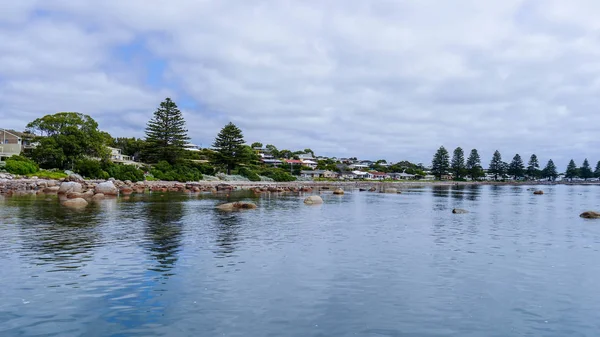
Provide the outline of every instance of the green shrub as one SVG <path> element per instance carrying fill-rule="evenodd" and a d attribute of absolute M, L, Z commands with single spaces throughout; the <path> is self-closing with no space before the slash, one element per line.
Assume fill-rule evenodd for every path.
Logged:
<path fill-rule="evenodd" d="M 103 166 L 103 171 L 104 173 L 101 179 L 115 178 L 115 179 L 124 181 L 129 180 L 133 182 L 144 181 L 144 172 L 138 168 L 132 165 L 116 164 L 109 162 Z"/>
<path fill-rule="evenodd" d="M 259 174 L 254 171 L 250 169 L 245 167 L 242 167 L 238 169 L 238 174 L 247 178 L 251 181 L 261 181 Z"/>
<path fill-rule="evenodd" d="M 270 168 L 263 170 L 261 173 L 262 176 L 265 176 L 270 178 L 277 182 L 284 182 L 295 181 L 296 177 L 292 175 L 288 172 L 285 170 L 278 168 Z"/>
<path fill-rule="evenodd" d="M 102 168 L 101 162 L 97 160 L 89 159 L 81 159 L 76 161 L 74 167 L 74 171 L 84 177 L 92 179 L 105 179 L 105 173 Z"/>
<path fill-rule="evenodd" d="M 32 174 L 38 171 L 38 167 L 36 163 L 25 157 L 16 155 L 8 158 L 6 161 L 5 169 L 10 173 L 14 174 L 23 175 Z"/>
<path fill-rule="evenodd" d="M 183 162 L 172 165 L 165 161 L 161 161 L 153 166 L 150 171 L 153 177 L 159 180 L 170 181 L 178 181 L 182 182 L 193 181 L 198 181 L 202 179 L 202 174 L 201 169 L 206 169 L 206 168 L 192 162 Z"/>
<path fill-rule="evenodd" d="M 39 170 L 41 171 L 35 172 L 37 173 L 28 174 L 28 176 L 36 176 L 41 179 L 54 179 L 56 180 L 68 177 L 69 176 L 65 173 L 61 171 Z"/>

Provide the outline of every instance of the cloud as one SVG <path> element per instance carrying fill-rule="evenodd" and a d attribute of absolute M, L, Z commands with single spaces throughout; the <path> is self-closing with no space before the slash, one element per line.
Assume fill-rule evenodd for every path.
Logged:
<path fill-rule="evenodd" d="M 92 115 L 104 129 L 118 136 L 142 136 L 144 125 L 162 98 L 172 96 L 183 108 L 193 142 L 209 145 L 221 126 L 232 120 L 241 127 L 248 141 L 259 141 L 293 149 L 313 148 L 317 154 L 429 162 L 438 146 L 478 148 L 485 164 L 496 148 L 509 160 L 516 152 L 527 158 L 533 152 L 543 161 L 552 158 L 561 166 L 571 158 L 597 160 L 595 125 L 600 121 L 595 111 L 599 99 L 600 51 L 594 9 L 600 6 L 592 1 L 459 0 L 450 2 L 426 1 L 278 1 L 251 0 L 242 2 L 207 0 L 182 0 L 162 2 L 108 0 L 98 3 L 53 0 L 49 1 L 22 1 L 8 6 L 0 16 L 0 74 L 0 112 L 9 127 L 22 129 L 29 120 L 54 111 L 79 111 Z"/>

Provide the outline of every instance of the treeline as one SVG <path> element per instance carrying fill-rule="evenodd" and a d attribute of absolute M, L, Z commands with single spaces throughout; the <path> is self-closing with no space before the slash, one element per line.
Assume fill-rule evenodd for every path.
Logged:
<path fill-rule="evenodd" d="M 494 180 L 505 179 L 509 177 L 516 180 L 520 180 L 529 179 L 533 180 L 546 179 L 551 181 L 555 180 L 559 175 L 557 168 L 552 159 L 548 160 L 543 169 L 540 169 L 539 160 L 535 154 L 531 155 L 526 166 L 520 154 L 515 154 L 510 163 L 504 162 L 500 153 L 497 149 L 493 155 L 487 170 L 487 174 L 492 175 Z M 463 180 L 466 178 L 473 180 L 478 180 L 485 177 L 486 173 L 482 165 L 480 156 L 476 149 L 472 149 L 466 161 L 463 149 L 459 147 L 455 149 L 451 159 L 447 150 L 442 145 L 434 155 L 432 161 L 432 173 L 436 178 L 440 179 L 444 176 L 451 175 L 454 180 Z M 600 179 L 600 162 L 599 160 L 593 172 L 587 158 L 583 162 L 581 167 L 577 167 L 573 159 L 570 160 L 565 173 L 565 178 L 570 179 L 577 178 L 588 179 L 596 177 Z"/>
<path fill-rule="evenodd" d="M 221 172 L 231 175 L 239 175 L 254 181 L 262 180 L 291 181 L 297 179 L 287 171 L 281 168 L 263 167 L 255 151 L 245 143 L 242 132 L 236 125 L 229 123 L 216 135 L 212 150 L 188 151 L 183 147 L 189 140 L 182 113 L 170 98 L 166 98 L 155 111 L 152 118 L 148 121 L 144 139 L 128 138 L 114 138 L 106 132 L 99 130 L 97 122 L 90 116 L 74 112 L 62 112 L 38 118 L 27 125 L 26 134 L 36 146 L 26 152 L 24 157 L 18 156 L 7 161 L 6 169 L 15 174 L 41 175 L 40 169 L 53 170 L 71 170 L 87 178 L 96 179 L 105 179 L 111 177 L 121 180 L 139 181 L 143 180 L 196 181 L 202 179 L 206 175 L 214 175 Z M 115 164 L 111 159 L 109 147 L 121 149 L 123 155 L 130 156 L 146 164 L 140 166 Z"/>

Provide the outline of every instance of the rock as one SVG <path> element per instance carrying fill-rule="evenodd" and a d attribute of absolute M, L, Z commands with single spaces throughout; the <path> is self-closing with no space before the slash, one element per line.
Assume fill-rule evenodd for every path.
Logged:
<path fill-rule="evenodd" d="M 227 203 L 219 205 L 216 207 L 220 210 L 229 211 L 247 209 L 256 209 L 257 205 L 253 203 L 249 202 L 234 202 L 232 203 Z"/>
<path fill-rule="evenodd" d="M 99 183 L 95 188 L 95 192 L 97 193 L 101 193 L 105 195 L 117 195 L 118 191 L 116 187 L 112 181 L 107 181 L 105 182 Z"/>
<path fill-rule="evenodd" d="M 92 201 L 99 201 L 103 199 L 105 195 L 101 193 L 98 193 L 94 195 L 93 194 Z"/>
<path fill-rule="evenodd" d="M 67 199 L 83 198 L 83 193 L 79 192 L 70 192 L 66 194 Z"/>
<path fill-rule="evenodd" d="M 370 192 L 375 192 L 376 190 L 376 188 L 374 187 L 372 187 L 367 190 Z"/>
<path fill-rule="evenodd" d="M 91 199 L 94 195 L 94 191 L 90 189 L 91 190 L 88 190 L 82 194 L 82 197 L 87 200 Z"/>
<path fill-rule="evenodd" d="M 72 173 L 70 173 L 66 180 L 69 181 L 73 182 L 77 182 L 82 183 L 84 180 L 82 176 L 78 174 Z"/>
<path fill-rule="evenodd" d="M 216 186 L 216 190 L 219 191 L 229 191 L 233 189 L 233 186 L 226 184 L 219 184 Z"/>
<path fill-rule="evenodd" d="M 61 194 L 67 194 L 70 192 L 78 192 L 82 193 L 83 189 L 81 184 L 77 182 L 62 182 L 59 188 L 58 193 Z"/>
<path fill-rule="evenodd" d="M 385 193 L 397 194 L 398 192 L 399 191 L 395 188 L 387 188 L 384 190 L 384 194 Z"/>
<path fill-rule="evenodd" d="M 329 190 L 329 187 L 327 186 L 322 186 L 321 189 L 325 190 Z"/>
<path fill-rule="evenodd" d="M 359 191 L 363 192 L 361 191 L 367 191 L 367 189 L 365 188 L 359 188 Z"/>
<path fill-rule="evenodd" d="M 456 208 L 452 210 L 452 213 L 455 214 L 465 214 L 469 213 L 468 211 L 463 209 L 457 208 Z"/>
<path fill-rule="evenodd" d="M 127 186 L 122 186 L 120 189 L 120 193 L 123 195 L 131 195 L 133 193 L 133 189 L 131 187 Z"/>
<path fill-rule="evenodd" d="M 71 208 L 83 208 L 87 206 L 89 204 L 88 203 L 85 199 L 81 198 L 76 198 L 72 199 L 69 199 L 63 202 L 62 203 L 63 206 Z"/>
<path fill-rule="evenodd" d="M 591 211 L 587 211 L 580 214 L 580 217 L 588 219 L 599 219 L 600 217 L 600 213 L 598 212 Z"/>
<path fill-rule="evenodd" d="M 57 182 L 54 180 L 49 180 L 48 182 L 47 180 L 47 185 L 48 187 L 52 187 L 57 186 Z"/>
<path fill-rule="evenodd" d="M 541 190 L 536 190 L 538 191 L 534 191 L 533 194 L 536 195 L 542 195 L 545 193 Z"/>
<path fill-rule="evenodd" d="M 321 204 L 323 203 L 323 199 L 319 196 L 315 195 L 311 196 L 310 196 L 304 199 L 304 203 L 307 204 L 312 205 L 317 204 Z"/>
<path fill-rule="evenodd" d="M 57 193 L 59 190 L 59 186 L 53 186 L 45 188 L 43 190 L 44 193 L 49 194 Z"/>
<path fill-rule="evenodd" d="M 344 190 L 340 188 L 338 188 L 334 190 L 333 193 L 333 194 L 338 195 L 342 195 L 344 194 Z"/>

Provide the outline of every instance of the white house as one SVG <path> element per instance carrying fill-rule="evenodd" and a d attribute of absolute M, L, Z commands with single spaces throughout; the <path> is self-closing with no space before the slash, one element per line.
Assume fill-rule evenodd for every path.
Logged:
<path fill-rule="evenodd" d="M 310 168 L 315 169 L 317 166 L 317 162 L 311 160 L 301 159 L 300 159 L 302 163 L 303 166 L 312 167 Z"/>
<path fill-rule="evenodd" d="M 142 165 L 132 160 L 131 156 L 123 155 L 121 151 L 121 149 L 112 147 L 107 147 L 110 151 L 110 155 L 109 157 L 112 162 L 117 163 L 132 165 Z"/>

